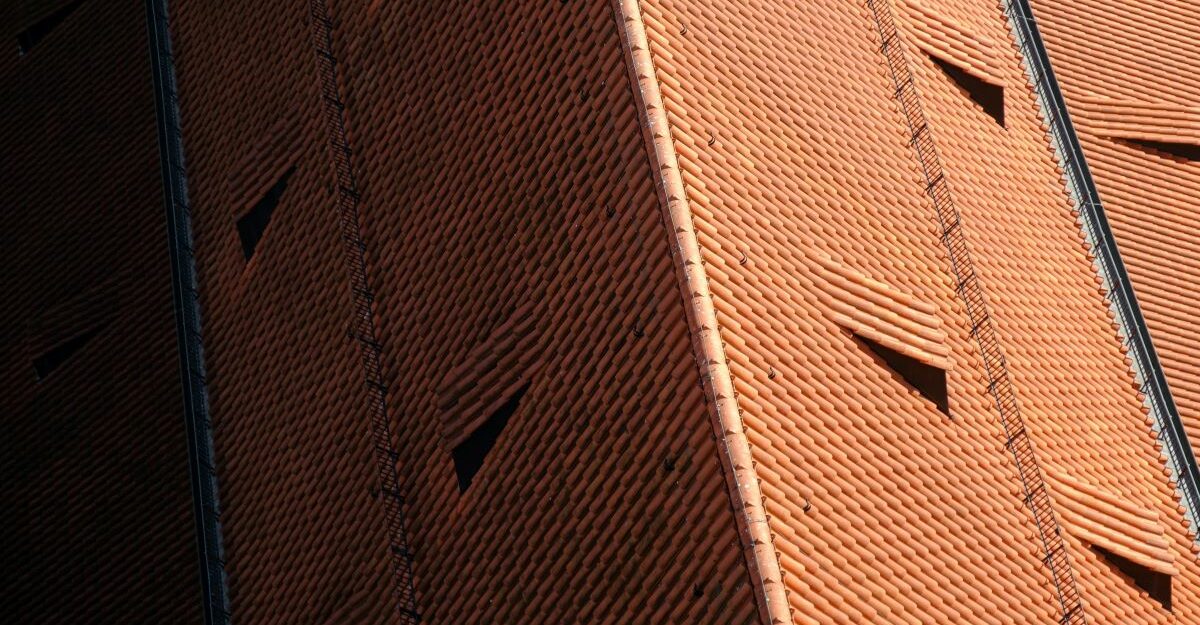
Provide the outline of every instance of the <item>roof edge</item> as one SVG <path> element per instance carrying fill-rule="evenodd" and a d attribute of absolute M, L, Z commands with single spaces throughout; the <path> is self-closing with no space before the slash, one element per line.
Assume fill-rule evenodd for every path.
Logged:
<path fill-rule="evenodd" d="M 782 578 L 780 565 L 763 504 L 763 497 L 736 398 L 732 377 L 726 361 L 715 311 L 684 185 L 681 176 L 642 18 L 637 0 L 611 0 L 639 112 L 649 160 L 655 172 L 655 182 L 665 223 L 671 229 L 670 246 L 701 379 L 708 401 L 710 419 L 715 432 L 728 489 L 762 621 L 772 625 L 790 625 L 794 624 Z"/>
<path fill-rule="evenodd" d="M 208 392 L 202 320 L 187 180 L 187 170 L 180 118 L 173 49 L 170 32 L 168 0 L 145 0 L 148 55 L 154 95 L 159 163 L 163 197 L 180 376 L 180 388 L 187 445 L 188 469 L 204 625 L 227 625 L 230 620 L 230 601 L 225 567 L 226 555 L 222 533 L 220 500 Z"/>
<path fill-rule="evenodd" d="M 1079 214 L 1082 232 L 1095 258 L 1093 273 L 1101 278 L 1105 291 L 1104 296 L 1120 330 L 1118 336 L 1131 361 L 1130 369 L 1153 419 L 1152 435 L 1164 445 L 1158 456 L 1170 473 L 1183 513 L 1184 531 L 1200 546 L 1200 468 L 1158 355 L 1101 199 L 1055 74 L 1029 0 L 1003 0 L 1002 6 L 1007 16 L 1015 47 L 1024 62 L 1024 74 L 1042 115 L 1055 162 L 1061 168 L 1064 185 Z"/>

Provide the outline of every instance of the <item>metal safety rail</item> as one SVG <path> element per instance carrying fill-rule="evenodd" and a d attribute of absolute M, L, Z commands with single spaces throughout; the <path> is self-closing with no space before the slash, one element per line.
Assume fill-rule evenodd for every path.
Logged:
<path fill-rule="evenodd" d="M 1194 530 L 1200 511 L 1200 472 L 1141 311 L 1069 115 L 1028 0 L 1005 0 L 1004 6 L 1026 65 L 1027 73 L 1049 128 L 1051 138 L 1069 190 L 1079 209 L 1087 238 L 1096 260 L 1095 264 L 1106 288 L 1108 301 L 1115 314 L 1124 344 L 1130 354 L 1138 384 L 1152 415 L 1157 437 L 1162 442 L 1168 464 L 1184 506 L 1187 519 Z"/>
<path fill-rule="evenodd" d="M 205 625 L 224 625 L 230 620 L 220 523 L 220 511 L 206 383 L 198 286 L 196 278 L 185 162 L 183 154 L 172 49 L 168 27 L 167 0 L 146 0 L 148 37 L 156 106 L 160 164 L 167 221 L 173 297 L 184 403 L 184 414 L 188 448 L 189 470 L 203 598 L 203 612 Z"/>
<path fill-rule="evenodd" d="M 345 130 L 344 105 L 339 94 L 337 79 L 337 60 L 334 54 L 332 38 L 333 25 L 325 0 L 309 0 L 314 42 L 319 69 L 327 133 L 336 171 L 339 221 L 345 262 L 349 271 L 354 310 L 349 334 L 358 344 L 366 383 L 372 438 L 381 494 L 384 504 L 392 567 L 393 589 L 401 622 L 414 624 L 420 622 L 412 568 L 412 554 L 408 546 L 403 511 L 404 499 L 400 490 L 397 464 L 400 458 L 393 445 L 387 407 L 387 392 L 382 369 L 381 345 L 378 340 L 373 318 L 374 295 L 368 282 L 365 255 L 366 247 L 362 236 L 358 208 L 360 198 L 351 161 L 352 153 Z"/>
<path fill-rule="evenodd" d="M 918 159 L 926 182 L 925 190 L 932 201 L 942 233 L 941 238 L 949 257 L 957 291 L 971 324 L 970 330 L 977 343 L 988 381 L 987 388 L 994 400 L 1025 496 L 1024 500 L 1032 513 L 1044 552 L 1043 562 L 1048 567 L 1061 611 L 1060 623 L 1067 625 L 1082 625 L 1086 620 L 1070 561 L 1032 444 L 1024 424 L 983 291 L 975 271 L 961 224 L 918 93 L 901 38 L 897 30 L 889 0 L 865 0 L 871 10 L 880 36 L 881 48 L 895 85 L 894 95 L 906 119 L 911 135 L 911 144 Z"/>

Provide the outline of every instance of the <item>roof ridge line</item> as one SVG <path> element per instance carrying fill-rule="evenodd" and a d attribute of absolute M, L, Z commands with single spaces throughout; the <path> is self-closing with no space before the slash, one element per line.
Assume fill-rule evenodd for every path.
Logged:
<path fill-rule="evenodd" d="M 692 340 L 692 344 L 717 441 L 729 493 L 760 615 L 765 623 L 772 625 L 794 625 L 779 561 L 763 504 L 764 499 L 737 403 L 732 377 L 726 361 L 710 290 L 667 119 L 644 25 L 637 0 L 611 0 L 646 142 L 647 156 L 651 164 L 665 224 L 671 229 L 670 246 Z"/>

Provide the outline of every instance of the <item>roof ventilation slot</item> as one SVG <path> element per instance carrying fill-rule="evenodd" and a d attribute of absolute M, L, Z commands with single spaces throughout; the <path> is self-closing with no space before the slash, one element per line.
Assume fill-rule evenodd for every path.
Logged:
<path fill-rule="evenodd" d="M 973 101 L 978 105 L 1001 126 L 1005 126 L 1004 97 L 1004 90 L 1002 86 L 995 85 L 983 80 L 953 64 L 935 56 L 931 56 L 931 60 Z"/>
<path fill-rule="evenodd" d="M 472 432 L 451 451 L 460 492 L 466 491 L 505 428 L 510 418 L 516 411 L 523 396 L 528 388 L 528 383 L 516 390 Z"/>
<path fill-rule="evenodd" d="M 1164 157 L 1192 161 L 1200 160 L 1200 108 L 1182 106 L 1168 103 L 1119 100 L 1101 97 L 1080 98 L 1078 106 L 1077 124 L 1097 134 Z"/>
<path fill-rule="evenodd" d="M 531 300 L 519 306 L 463 359 L 462 363 L 448 374 L 439 387 L 437 401 L 440 409 L 442 445 L 453 457 L 461 491 L 465 491 L 507 423 L 540 367 L 539 350 L 536 328 L 536 304 Z"/>
<path fill-rule="evenodd" d="M 1200 145 L 1181 142 L 1154 141 L 1139 139 L 1129 139 L 1125 141 L 1145 151 L 1184 161 L 1195 161 L 1200 160 Z"/>
<path fill-rule="evenodd" d="M 288 181 L 295 170 L 294 166 L 287 169 L 274 184 L 237 223 L 237 227 L 245 258 L 247 262 L 253 255 L 287 186 Z"/>
<path fill-rule="evenodd" d="M 931 402 L 944 414 L 950 416 L 945 369 L 928 364 L 865 338 L 859 337 L 860 341 L 876 355 L 880 357 L 888 367 L 901 376 L 906 383 Z"/>
<path fill-rule="evenodd" d="M 44 309 L 26 324 L 26 354 L 35 355 L 31 358 L 36 378 L 40 382 L 77 353 L 112 321 L 119 307 L 117 292 L 113 284 L 113 279 L 109 278 L 60 300 Z"/>
<path fill-rule="evenodd" d="M 820 274 L 828 282 L 828 288 L 822 290 L 821 296 L 832 312 L 833 320 L 851 333 L 909 385 L 944 413 L 950 414 L 945 373 L 951 368 L 946 337 L 934 306 L 827 258 L 820 258 Z"/>
<path fill-rule="evenodd" d="M 100 331 L 101 327 L 95 327 L 71 338 L 53 347 L 33 360 L 33 365 L 38 382 L 48 377 L 52 372 L 77 352 Z"/>
<path fill-rule="evenodd" d="M 1128 580 L 1168 610 L 1171 608 L 1171 577 L 1178 573 L 1165 530 L 1155 512 L 1120 496 L 1083 482 L 1064 473 L 1047 469 L 1048 481 L 1065 530 L 1089 545 Z"/>
<path fill-rule="evenodd" d="M 1001 126 L 1005 125 L 1003 74 L 992 62 L 997 55 L 998 46 L 987 37 L 974 34 L 961 24 L 946 17 L 940 12 L 929 9 L 917 0 L 905 0 L 901 4 L 906 30 L 913 42 L 969 97 Z"/>
<path fill-rule="evenodd" d="M 1097 546 L 1092 548 L 1123 576 L 1161 605 L 1166 610 L 1171 611 L 1172 576 L 1140 564 L 1132 560 L 1115 554 Z"/>
<path fill-rule="evenodd" d="M 61 23 L 81 4 L 83 0 L 76 0 L 67 4 L 35 22 L 17 35 L 19 55 L 23 56 L 28 53 L 46 36 Z"/>

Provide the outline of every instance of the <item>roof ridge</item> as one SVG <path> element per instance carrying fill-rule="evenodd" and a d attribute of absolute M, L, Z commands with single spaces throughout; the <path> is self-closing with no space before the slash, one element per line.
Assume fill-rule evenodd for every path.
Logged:
<path fill-rule="evenodd" d="M 643 20 L 637 0 L 611 0 L 643 128 L 648 158 L 655 173 L 655 182 L 665 223 L 673 234 L 669 243 L 702 383 L 705 391 L 738 528 L 745 546 L 744 552 L 761 618 L 770 625 L 790 625 L 794 623 L 782 577 L 781 568 L 763 504 L 764 499 L 737 403 L 732 377 L 725 356 L 710 290 L 655 71 Z"/>

